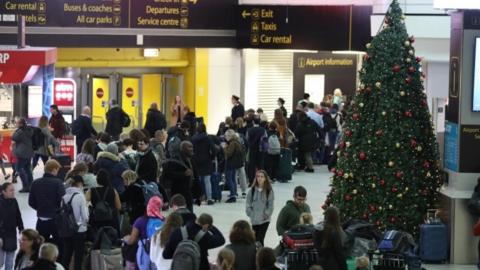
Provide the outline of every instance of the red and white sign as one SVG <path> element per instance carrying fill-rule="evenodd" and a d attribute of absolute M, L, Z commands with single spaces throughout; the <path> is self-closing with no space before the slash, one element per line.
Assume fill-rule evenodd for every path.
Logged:
<path fill-rule="evenodd" d="M 104 90 L 102 88 L 98 88 L 96 91 L 96 95 L 99 99 L 103 98 L 104 94 Z"/>
<path fill-rule="evenodd" d="M 70 156 L 71 160 L 74 160 L 75 146 L 74 136 L 69 135 L 62 137 L 60 148 L 61 152 Z"/>
<path fill-rule="evenodd" d="M 126 96 L 129 98 L 133 97 L 134 93 L 134 90 L 130 87 L 126 89 Z"/>
<path fill-rule="evenodd" d="M 53 82 L 53 103 L 60 107 L 75 107 L 76 84 L 74 80 L 67 78 L 55 78 Z"/>
<path fill-rule="evenodd" d="M 31 47 L 20 49 L 8 47 L 0 47 L 0 83 L 15 84 L 26 82 L 32 79 L 35 74 L 41 66 L 46 66 L 54 63 L 57 59 L 57 52 L 56 48 L 41 48 Z"/>

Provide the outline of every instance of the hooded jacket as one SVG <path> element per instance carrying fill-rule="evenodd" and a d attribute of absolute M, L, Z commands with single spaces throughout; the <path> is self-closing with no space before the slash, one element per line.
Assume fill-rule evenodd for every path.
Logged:
<path fill-rule="evenodd" d="M 98 153 L 97 161 L 95 162 L 94 167 L 95 172 L 97 172 L 101 169 L 107 170 L 110 174 L 112 178 L 112 186 L 116 189 L 119 194 L 124 193 L 125 189 L 123 180 L 121 176 L 123 172 L 129 169 L 128 165 L 125 161 L 120 159 L 120 157 L 109 152 L 103 151 Z"/>
<path fill-rule="evenodd" d="M 21 158 L 28 159 L 32 158 L 34 154 L 32 138 L 33 134 L 33 129 L 27 126 L 17 129 L 12 136 L 12 141 L 16 142 L 13 151 L 13 153 L 17 158 Z"/>
<path fill-rule="evenodd" d="M 274 194 L 273 190 L 266 192 L 265 190 L 261 191 L 256 188 L 257 187 L 252 187 L 247 194 L 246 203 L 246 214 L 250 219 L 252 225 L 260 225 L 270 221 L 274 208 Z"/>
<path fill-rule="evenodd" d="M 238 140 L 237 138 L 232 138 L 228 143 L 227 147 L 224 149 L 226 161 L 226 166 L 227 170 L 238 169 L 244 166 L 245 158 L 245 154 L 242 146 Z"/>
<path fill-rule="evenodd" d="M 115 106 L 114 106 L 107 112 L 106 117 L 107 123 L 105 131 L 109 134 L 115 138 L 116 138 L 121 134 L 123 130 L 124 124 L 127 120 L 130 117 L 117 105 Z"/>
<path fill-rule="evenodd" d="M 166 129 L 167 124 L 165 116 L 162 112 L 157 109 L 149 109 L 147 113 L 146 120 L 144 128 L 149 132 L 150 136 L 150 137 L 154 137 L 156 131 L 159 130 Z"/>
<path fill-rule="evenodd" d="M 298 146 L 300 151 L 305 152 L 310 152 L 316 150 L 319 145 L 322 139 L 322 132 L 319 126 L 310 118 L 306 118 L 305 120 L 299 123 L 295 131 L 296 136 L 299 141 Z"/>
<path fill-rule="evenodd" d="M 279 213 L 276 225 L 277 233 L 281 236 L 287 231 L 294 226 L 299 224 L 300 220 L 301 213 L 311 213 L 309 205 L 305 203 L 299 206 L 293 201 L 289 200 Z"/>
<path fill-rule="evenodd" d="M 76 187 L 70 187 L 66 189 L 66 193 L 63 197 L 63 202 L 67 204 L 75 193 L 76 194 L 71 203 L 76 222 L 79 226 L 78 233 L 82 233 L 87 231 L 89 216 L 86 199 L 84 194 L 82 190 Z"/>
<path fill-rule="evenodd" d="M 148 182 L 155 182 L 157 181 L 157 177 L 158 167 L 157 161 L 151 149 L 149 149 L 145 152 L 137 152 L 138 157 L 138 161 L 136 169 L 136 172 L 138 176 L 138 178 L 144 180 Z"/>

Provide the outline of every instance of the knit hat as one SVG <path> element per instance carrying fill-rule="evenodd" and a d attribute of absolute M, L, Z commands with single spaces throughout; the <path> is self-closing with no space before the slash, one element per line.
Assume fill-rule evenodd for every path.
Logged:
<path fill-rule="evenodd" d="M 108 144 L 105 150 L 110 153 L 116 155 L 118 155 L 118 147 L 116 143 L 113 142 Z"/>

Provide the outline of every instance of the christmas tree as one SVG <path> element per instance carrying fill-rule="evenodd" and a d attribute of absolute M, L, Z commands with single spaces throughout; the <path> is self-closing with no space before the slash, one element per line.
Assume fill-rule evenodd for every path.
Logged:
<path fill-rule="evenodd" d="M 366 47 L 366 53 L 360 74 L 361 84 L 347 113 L 342 137 L 337 150 L 338 161 L 336 168 L 332 169 L 333 177 L 331 190 L 323 207 L 331 205 L 338 207 L 344 220 L 358 218 L 366 220 L 382 229 L 400 229 L 416 235 L 428 209 L 435 207 L 438 197 L 438 191 L 441 184 L 436 139 L 434 135 L 425 92 L 422 84 L 424 76 L 421 72 L 421 59 L 415 56 L 415 51 L 412 45 L 415 41 L 413 37 L 409 37 L 404 22 L 404 16 L 398 2 L 394 0 L 388 10 L 381 30 Z"/>

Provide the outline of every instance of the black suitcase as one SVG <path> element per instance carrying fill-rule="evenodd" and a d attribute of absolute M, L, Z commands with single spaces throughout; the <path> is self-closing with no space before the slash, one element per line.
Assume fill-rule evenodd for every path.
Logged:
<path fill-rule="evenodd" d="M 71 170 L 71 163 L 72 163 L 70 155 L 66 154 L 56 154 L 52 156 L 52 159 L 56 160 L 61 166 L 61 167 L 57 175 L 57 177 L 63 180 L 65 180 L 65 175 L 66 177 L 67 172 Z"/>
<path fill-rule="evenodd" d="M 292 176 L 294 169 L 292 163 L 292 152 L 293 151 L 288 148 L 282 148 L 281 151 L 277 175 L 277 180 L 285 182 L 288 181 L 292 180 Z"/>

